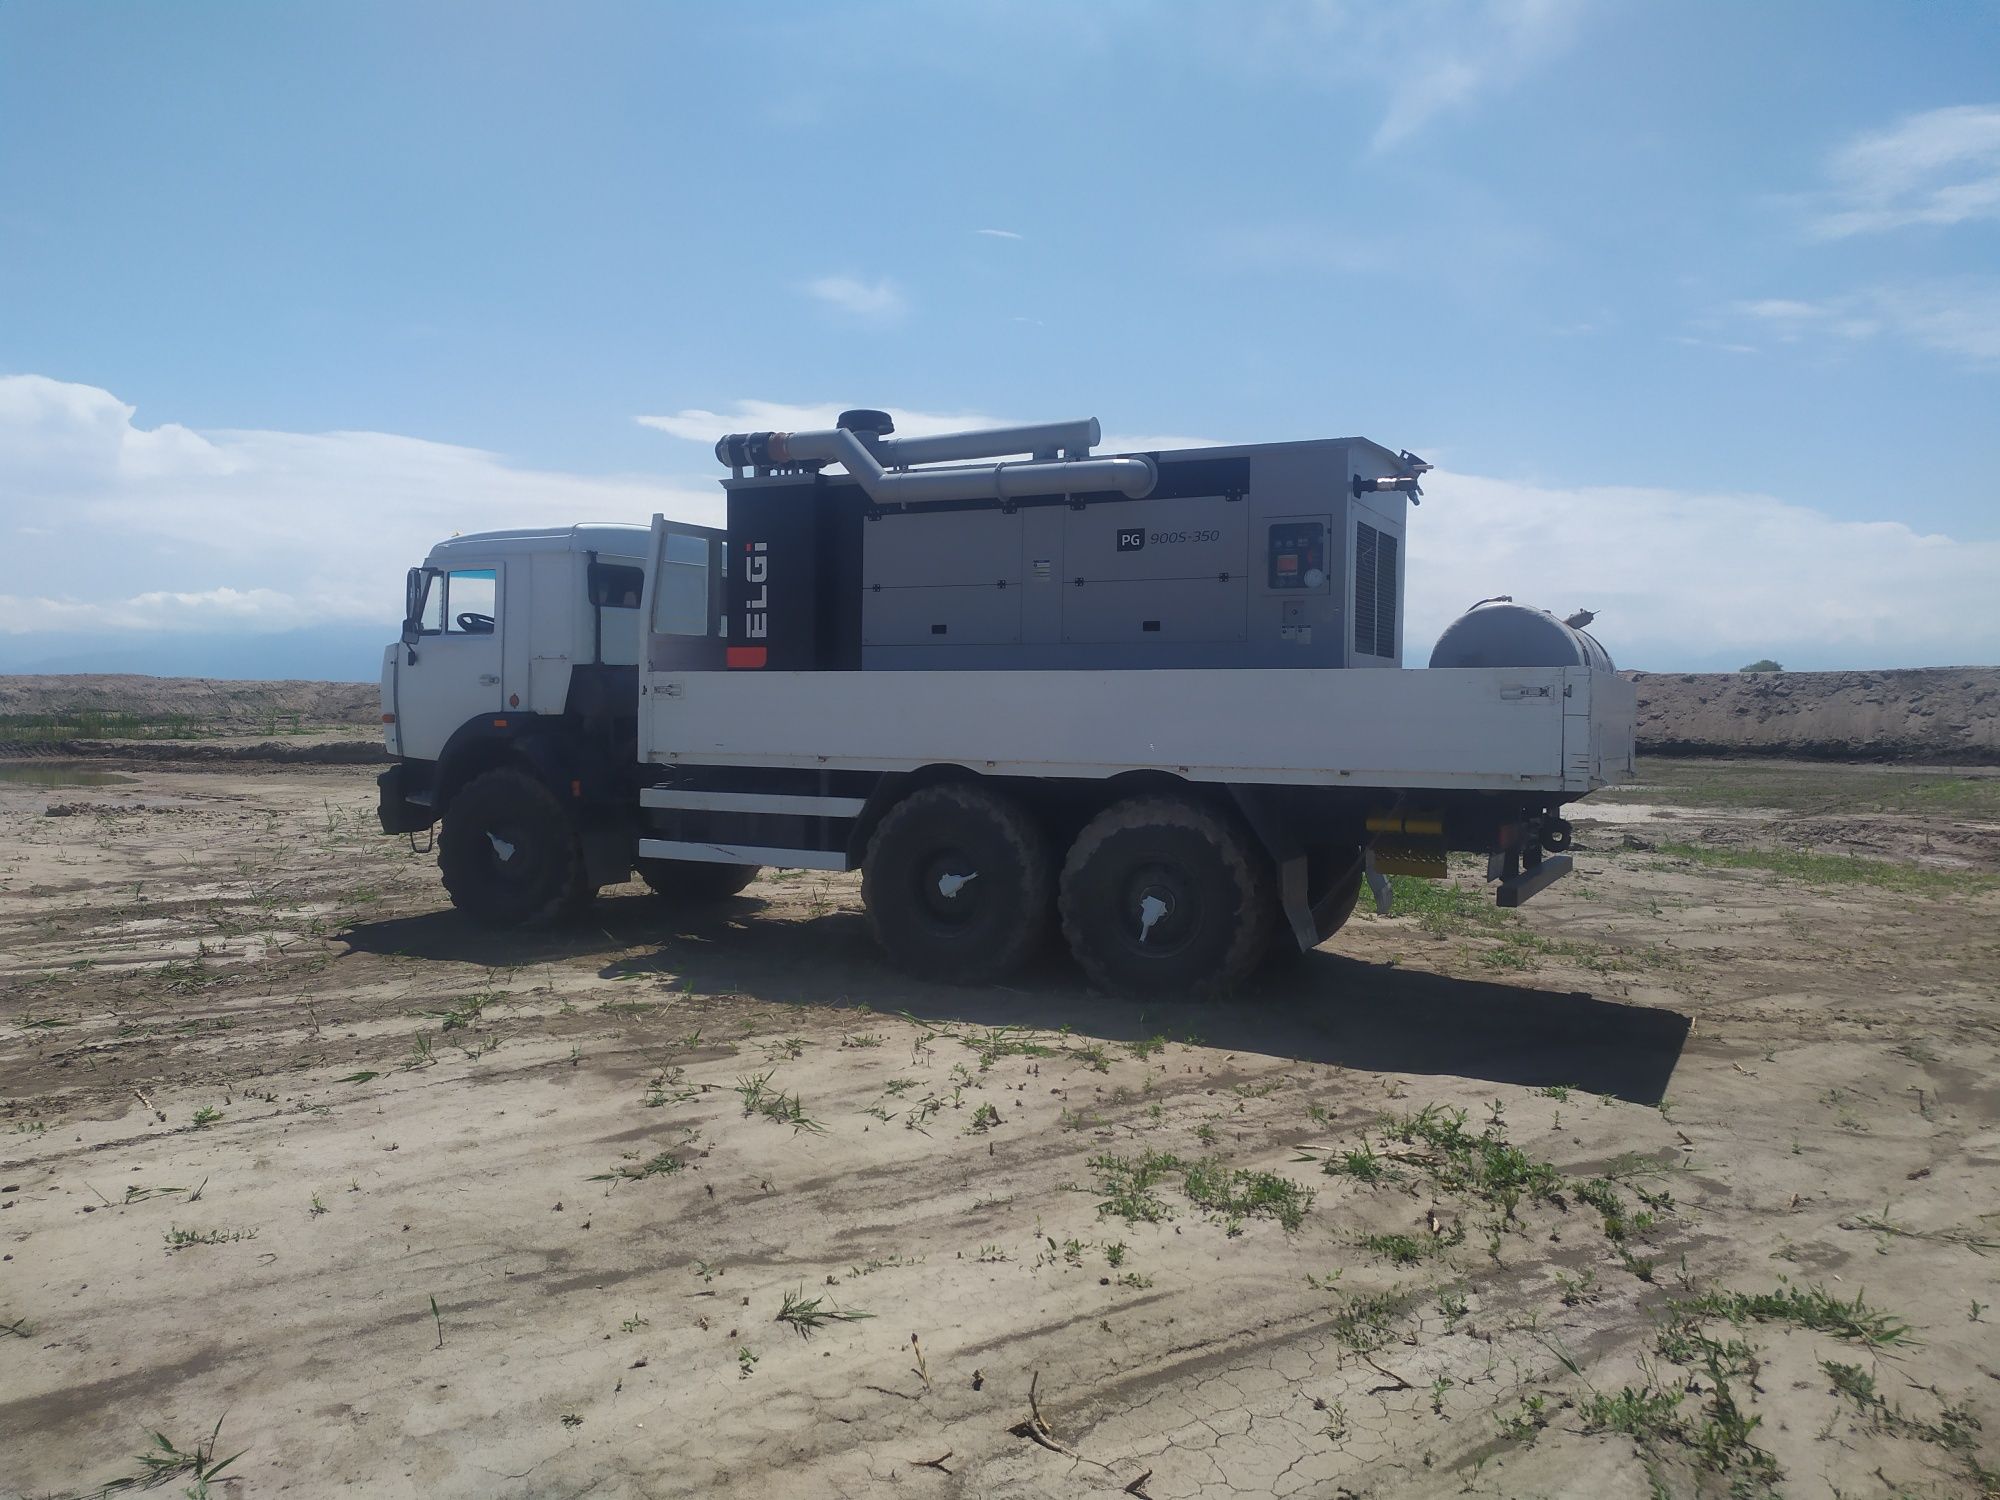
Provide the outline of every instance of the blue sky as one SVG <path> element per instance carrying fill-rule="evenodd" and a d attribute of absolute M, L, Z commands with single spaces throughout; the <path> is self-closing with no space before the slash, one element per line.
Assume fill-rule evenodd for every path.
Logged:
<path fill-rule="evenodd" d="M 1240 441 L 1365 433 L 1442 465 L 1412 534 L 1412 637 L 1486 592 L 1602 608 L 1606 644 L 1630 666 L 1885 665 L 2000 659 L 2000 16 L 1990 4 L 1199 3 L 795 5 L 100 5 L 0 2 L 0 669 L 90 651 L 136 662 L 167 636 L 222 661 L 246 633 L 393 633 L 401 567 L 435 535 L 521 521 L 713 507 L 713 469 L 698 438 L 759 402 L 776 409 L 885 404 L 924 420 L 1099 415 L 1112 437 Z"/>

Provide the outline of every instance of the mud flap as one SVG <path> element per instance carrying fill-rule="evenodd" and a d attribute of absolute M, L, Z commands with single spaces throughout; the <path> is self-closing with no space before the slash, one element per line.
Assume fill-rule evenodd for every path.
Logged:
<path fill-rule="evenodd" d="M 408 795 L 418 778 L 411 776 L 409 764 L 398 761 L 378 775 L 378 817 L 384 834 L 414 833 L 430 827 L 437 817 L 430 807 L 411 801 Z"/>

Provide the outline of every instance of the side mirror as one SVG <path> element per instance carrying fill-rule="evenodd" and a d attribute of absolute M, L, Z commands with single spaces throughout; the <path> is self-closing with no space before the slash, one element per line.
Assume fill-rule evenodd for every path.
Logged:
<path fill-rule="evenodd" d="M 421 621 L 429 579 L 423 567 L 412 567 L 406 574 L 405 609 L 401 638 L 405 645 L 414 646 L 421 635 Z"/>
<path fill-rule="evenodd" d="M 403 620 L 400 639 L 406 649 L 408 664 L 414 665 L 417 659 L 415 647 L 422 634 L 421 620 L 430 578 L 423 567 L 412 567 L 406 574 L 405 616 Z"/>

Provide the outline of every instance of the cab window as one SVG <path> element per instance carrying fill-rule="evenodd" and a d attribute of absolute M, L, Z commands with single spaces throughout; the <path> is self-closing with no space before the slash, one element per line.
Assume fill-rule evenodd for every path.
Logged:
<path fill-rule="evenodd" d="M 439 634 L 443 629 L 445 598 L 444 574 L 426 569 L 420 574 L 422 593 L 414 618 L 422 634 Z"/>
<path fill-rule="evenodd" d="M 491 634 L 495 630 L 497 599 L 497 572 L 494 568 L 452 570 L 443 577 L 443 627 L 446 634 Z"/>
<path fill-rule="evenodd" d="M 644 581 L 643 569 L 637 566 L 594 562 L 587 567 L 590 603 L 596 607 L 637 609 L 640 605 Z"/>

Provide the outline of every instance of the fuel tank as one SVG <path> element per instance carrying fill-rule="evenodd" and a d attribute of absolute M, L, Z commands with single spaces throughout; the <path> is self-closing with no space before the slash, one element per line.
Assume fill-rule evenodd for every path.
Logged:
<path fill-rule="evenodd" d="M 1435 668 L 1587 666 L 1607 671 L 1615 670 L 1611 658 L 1599 642 L 1579 626 L 1574 626 L 1544 610 L 1504 600 L 1490 600 L 1474 605 L 1444 630 L 1434 647 L 1428 666 Z"/>

